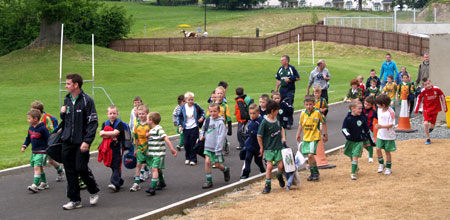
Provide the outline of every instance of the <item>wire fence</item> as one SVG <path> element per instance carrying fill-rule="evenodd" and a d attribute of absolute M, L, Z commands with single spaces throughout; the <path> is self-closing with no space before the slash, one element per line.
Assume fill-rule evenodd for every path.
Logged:
<path fill-rule="evenodd" d="M 324 24 L 330 26 L 353 27 L 357 28 L 372 29 L 384 31 L 395 31 L 395 18 L 394 16 L 386 17 L 328 17 L 328 16 L 324 18 Z"/>

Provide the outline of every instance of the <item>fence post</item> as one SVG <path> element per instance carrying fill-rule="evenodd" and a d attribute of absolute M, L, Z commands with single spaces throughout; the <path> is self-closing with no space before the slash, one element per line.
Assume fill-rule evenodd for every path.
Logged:
<path fill-rule="evenodd" d="M 434 23 L 437 23 L 437 10 L 438 9 L 434 8 Z"/>
<path fill-rule="evenodd" d="M 400 34 L 397 34 L 397 51 L 399 51 L 399 44 L 400 38 Z"/>
<path fill-rule="evenodd" d="M 353 30 L 353 45 L 356 45 L 356 29 L 352 28 Z"/>
<path fill-rule="evenodd" d="M 410 53 L 410 35 L 409 34 L 407 35 L 408 39 L 408 43 L 407 46 L 408 44 L 407 49 L 407 53 Z"/>
<path fill-rule="evenodd" d="M 414 8 L 413 11 L 413 23 L 416 23 L 416 8 Z"/>
<path fill-rule="evenodd" d="M 369 46 L 370 40 L 370 32 L 368 28 L 367 30 L 367 46 Z"/>
<path fill-rule="evenodd" d="M 385 44 L 384 39 L 385 32 L 382 32 L 382 48 L 385 48 L 384 45 Z"/>
<path fill-rule="evenodd" d="M 328 42 L 328 26 L 326 26 L 325 29 L 325 37 L 326 35 L 325 41 Z"/>
<path fill-rule="evenodd" d="M 394 9 L 394 15 L 393 22 L 394 28 L 393 26 L 393 31 L 396 32 L 397 28 L 397 10 Z"/>
<path fill-rule="evenodd" d="M 183 51 L 186 51 L 185 44 L 185 39 L 184 37 L 182 41 L 183 47 Z"/>
<path fill-rule="evenodd" d="M 419 51 L 420 55 L 418 56 L 422 56 L 423 54 L 423 38 L 420 38 L 420 53 Z"/>
<path fill-rule="evenodd" d="M 138 52 L 141 52 L 141 41 L 142 40 L 138 39 Z"/>

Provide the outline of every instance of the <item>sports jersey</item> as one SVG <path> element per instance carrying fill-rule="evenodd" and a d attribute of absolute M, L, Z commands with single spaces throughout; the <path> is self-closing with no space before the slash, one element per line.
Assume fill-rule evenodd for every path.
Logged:
<path fill-rule="evenodd" d="M 282 145 L 281 122 L 277 120 L 274 122 L 268 121 L 265 117 L 262 121 L 258 131 L 258 136 L 262 137 L 263 141 L 263 146 L 264 150 L 281 150 L 283 146 Z"/>
<path fill-rule="evenodd" d="M 379 88 L 377 87 L 374 88 L 370 87 L 367 89 L 368 96 L 375 96 L 375 97 L 379 95 L 380 93 Z"/>
<path fill-rule="evenodd" d="M 157 125 L 149 131 L 148 142 L 148 155 L 151 156 L 164 156 L 166 153 L 166 148 L 164 138 L 167 136 L 165 132 L 160 125 Z"/>
<path fill-rule="evenodd" d="M 360 83 L 359 87 L 362 91 L 363 95 L 364 94 L 366 87 L 364 84 L 365 83 Z"/>
<path fill-rule="evenodd" d="M 386 84 L 383 90 L 384 90 L 385 94 L 392 100 L 393 99 L 395 99 L 395 95 L 397 90 L 398 90 L 398 87 L 396 83 L 394 82 L 390 82 L 392 83 L 386 83 Z"/>
<path fill-rule="evenodd" d="M 321 98 L 315 100 L 315 103 L 314 108 L 320 110 L 322 108 L 328 108 L 328 105 L 326 99 L 322 98 L 324 97 L 319 97 Z"/>
<path fill-rule="evenodd" d="M 401 100 L 407 100 L 408 96 L 410 93 L 414 93 L 414 89 L 411 83 L 407 83 L 403 82 L 399 85 L 398 89 L 400 96 Z"/>
<path fill-rule="evenodd" d="M 300 120 L 299 121 L 299 125 L 301 125 L 303 130 L 303 141 L 311 142 L 312 141 L 318 141 L 321 139 L 320 128 L 320 123 L 326 123 L 326 120 L 322 115 L 319 110 L 315 109 L 314 108 L 311 112 L 307 112 L 307 110 L 301 112 Z"/>
<path fill-rule="evenodd" d="M 280 81 L 280 87 L 285 87 L 290 90 L 295 89 L 295 82 L 299 77 L 299 75 L 297 71 L 294 66 L 290 65 L 288 65 L 288 68 L 284 68 L 282 65 L 278 70 L 276 75 L 276 79 Z M 286 79 L 290 79 L 292 81 L 288 83 L 284 80 Z"/>
<path fill-rule="evenodd" d="M 358 88 L 355 90 L 354 91 L 351 87 L 348 92 L 346 97 L 352 100 L 355 99 L 359 99 L 357 100 L 362 101 L 363 97 L 362 89 Z"/>
<path fill-rule="evenodd" d="M 378 124 L 380 125 L 395 125 L 395 113 L 393 109 L 389 107 L 387 111 L 383 111 L 383 109 L 379 108 L 377 113 L 378 117 Z M 395 129 L 394 131 L 394 126 L 390 127 L 392 128 L 381 128 L 379 129 L 377 134 L 377 138 L 384 140 L 395 140 L 396 138 Z"/>
<path fill-rule="evenodd" d="M 377 120 L 377 111 L 375 109 L 371 108 L 369 109 L 363 108 L 362 113 L 365 117 L 365 119 L 367 122 L 370 130 L 373 132 L 373 122 L 376 117 Z"/>
<path fill-rule="evenodd" d="M 436 86 L 434 86 L 430 89 L 426 89 L 426 88 L 422 89 L 420 94 L 419 94 L 417 103 L 416 104 L 415 113 L 417 114 L 420 105 L 423 101 L 423 111 L 427 113 L 428 114 L 436 114 L 441 111 L 443 110 L 443 111 L 447 112 L 447 108 L 444 94 L 440 88 Z"/>
<path fill-rule="evenodd" d="M 40 122 L 44 123 L 45 126 L 49 132 L 50 133 L 52 133 L 53 132 L 55 128 L 54 129 L 53 123 L 51 117 L 45 115 L 45 113 L 44 113 L 42 118 L 41 118 Z"/>
<path fill-rule="evenodd" d="M 137 122 L 135 125 L 133 133 L 133 135 L 137 143 L 137 150 L 143 152 L 147 150 L 148 144 L 148 139 L 146 135 L 146 134 L 150 129 L 149 125 L 147 123 L 145 124 L 140 123 L 142 122 Z"/>
<path fill-rule="evenodd" d="M 366 140 L 367 140 L 369 132 L 369 129 L 368 124 L 365 118 L 365 116 L 359 115 L 360 116 L 355 116 L 351 114 L 348 114 L 344 120 L 343 123 L 342 128 L 342 132 L 348 141 L 359 142 Z"/>
<path fill-rule="evenodd" d="M 231 122 L 231 116 L 230 111 L 228 106 L 225 102 L 221 102 L 223 103 L 220 103 L 220 109 L 219 116 L 223 117 L 227 122 Z M 208 110 L 208 114 L 209 116 L 209 112 Z"/>

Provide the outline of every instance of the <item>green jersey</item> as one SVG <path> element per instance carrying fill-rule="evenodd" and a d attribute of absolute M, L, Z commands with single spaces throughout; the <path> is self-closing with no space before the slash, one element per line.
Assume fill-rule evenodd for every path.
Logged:
<path fill-rule="evenodd" d="M 166 154 L 166 150 L 164 138 L 167 136 L 166 134 L 160 125 L 158 125 L 149 131 L 148 142 L 148 155 L 151 156 L 163 156 Z"/>
<path fill-rule="evenodd" d="M 276 120 L 276 122 L 271 122 L 264 118 L 261 123 L 257 134 L 258 136 L 262 137 L 264 150 L 280 150 L 283 148 L 282 143 L 281 125 L 280 121 Z"/>

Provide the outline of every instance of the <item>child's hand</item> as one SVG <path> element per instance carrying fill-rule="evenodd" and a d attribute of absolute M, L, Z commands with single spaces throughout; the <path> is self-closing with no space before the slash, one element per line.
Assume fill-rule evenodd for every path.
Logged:
<path fill-rule="evenodd" d="M 24 152 L 25 152 L 26 146 L 22 146 L 21 151 Z"/>
<path fill-rule="evenodd" d="M 171 152 L 174 157 L 177 157 L 178 152 L 174 149 L 171 149 Z"/>
<path fill-rule="evenodd" d="M 379 124 L 376 124 L 375 127 L 376 129 L 380 129 L 381 128 Z"/>
<path fill-rule="evenodd" d="M 146 137 L 149 137 L 150 135 L 150 133 L 148 131 L 146 134 Z"/>
<path fill-rule="evenodd" d="M 328 136 L 329 135 L 325 134 L 323 136 L 323 141 L 326 142 L 328 141 Z"/>
<path fill-rule="evenodd" d="M 263 150 L 264 149 L 260 148 L 259 155 L 258 157 L 262 157 L 263 155 Z"/>
<path fill-rule="evenodd" d="M 66 106 L 62 106 L 61 109 L 61 113 L 66 113 L 67 106 L 66 108 Z"/>
<path fill-rule="evenodd" d="M 203 117 L 199 119 L 198 122 L 201 123 L 205 120 L 204 119 Z"/>
<path fill-rule="evenodd" d="M 301 140 L 301 138 L 299 134 L 298 136 L 296 136 L 297 143 L 298 142 L 302 141 Z"/>
<path fill-rule="evenodd" d="M 134 158 L 135 157 L 137 156 L 137 152 L 135 151 L 133 154 Z"/>
<path fill-rule="evenodd" d="M 203 135 L 201 138 L 200 136 L 200 141 L 204 141 L 205 139 L 205 137 Z"/>
<path fill-rule="evenodd" d="M 281 139 L 282 143 L 286 144 L 286 138 L 284 137 L 282 137 L 282 141 Z"/>
<path fill-rule="evenodd" d="M 180 134 L 182 131 L 182 127 L 178 127 L 180 128 L 178 129 Z"/>

